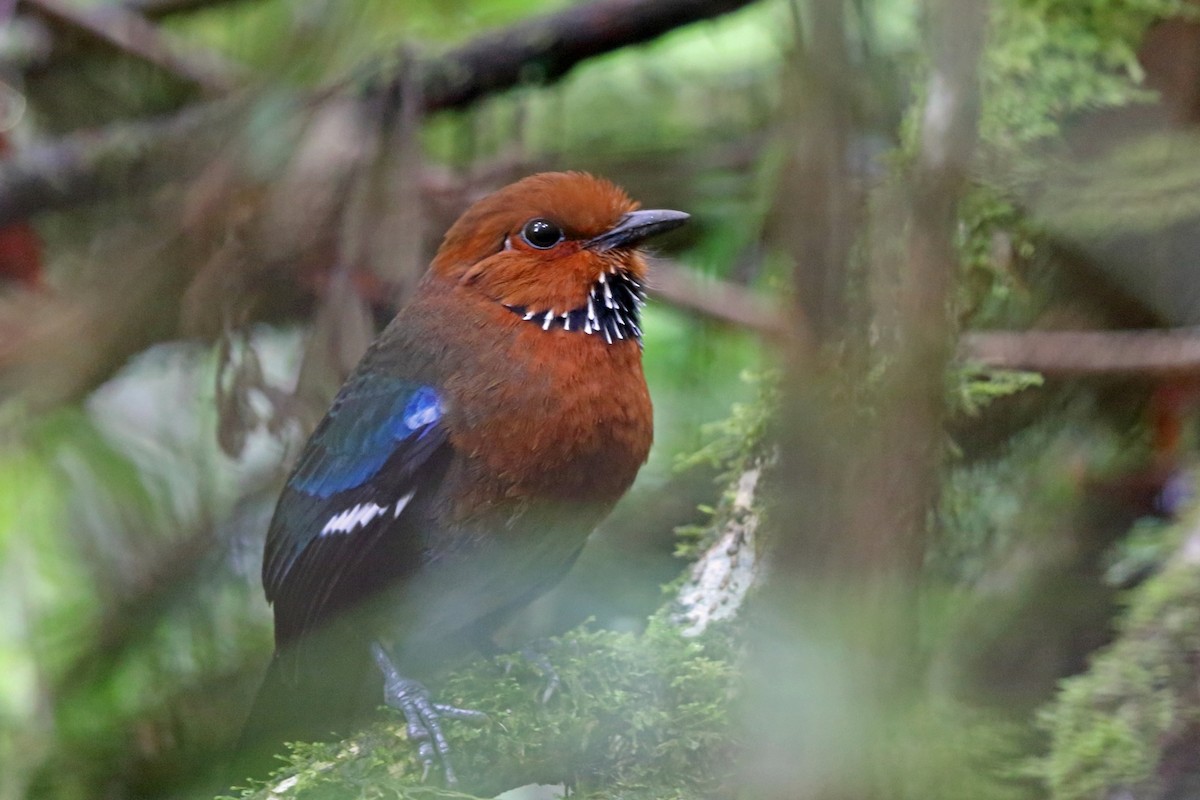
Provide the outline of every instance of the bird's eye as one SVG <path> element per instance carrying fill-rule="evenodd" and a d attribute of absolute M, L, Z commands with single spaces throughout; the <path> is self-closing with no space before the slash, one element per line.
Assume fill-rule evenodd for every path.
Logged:
<path fill-rule="evenodd" d="M 559 243 L 563 238 L 563 232 L 558 225 L 544 218 L 537 218 L 526 223 L 521 232 L 522 238 L 531 246 L 538 249 L 548 249 Z"/>

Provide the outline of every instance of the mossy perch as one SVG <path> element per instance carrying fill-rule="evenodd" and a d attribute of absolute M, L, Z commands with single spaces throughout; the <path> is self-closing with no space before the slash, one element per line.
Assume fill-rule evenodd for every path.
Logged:
<path fill-rule="evenodd" d="M 422 771 L 401 719 L 383 710 L 379 721 L 344 741 L 298 745 L 285 766 L 264 785 L 244 795 L 251 798 L 441 798 L 488 797 L 528 783 L 571 784 L 577 797 L 676 798 L 732 796 L 737 744 L 730 732 L 729 717 L 735 678 L 728 639 L 711 632 L 701 639 L 688 639 L 661 617 L 656 617 L 642 636 L 578 629 L 554 641 L 547 653 L 562 680 L 562 688 L 545 704 L 539 703 L 541 677 L 519 657 L 475 661 L 432 687 L 442 701 L 485 711 L 490 721 L 479 727 L 457 722 L 447 726 L 457 771 L 465 794 L 422 781 Z"/>
<path fill-rule="evenodd" d="M 638 635 L 580 628 L 554 640 L 546 652 L 563 685 L 545 704 L 537 702 L 545 679 L 519 655 L 474 661 L 430 687 L 440 701 L 485 712 L 490 720 L 480 728 L 457 722 L 447 726 L 460 784 L 471 796 L 422 781 L 422 769 L 398 715 L 381 709 L 379 722 L 342 741 L 300 745 L 272 779 L 244 794 L 249 798 L 457 798 L 486 796 L 531 783 L 570 785 L 578 798 L 670 799 L 735 797 L 739 747 L 736 724 L 729 719 L 740 684 L 736 622 L 741 605 L 757 576 L 758 555 L 754 536 L 762 510 L 758 479 L 774 460 L 762 453 L 767 419 L 775 404 L 774 377 L 757 381 L 761 396 L 754 402 L 736 405 L 729 419 L 709 427 L 710 443 L 682 465 L 703 462 L 722 466 L 726 489 L 709 525 L 688 531 L 680 550 L 696 563 L 679 582 L 677 597 L 650 619 L 646 632 Z M 738 580 L 701 581 L 712 572 Z"/>

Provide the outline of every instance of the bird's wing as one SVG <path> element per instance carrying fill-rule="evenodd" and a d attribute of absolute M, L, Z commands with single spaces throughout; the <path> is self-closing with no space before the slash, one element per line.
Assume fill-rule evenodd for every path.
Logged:
<path fill-rule="evenodd" d="M 346 384 L 308 442 L 281 495 L 268 531 L 263 567 L 263 582 L 268 601 L 275 604 L 277 641 L 286 641 L 312 627 L 326 612 L 417 566 L 396 555 L 419 547 L 412 520 L 418 500 L 441 481 L 450 448 L 442 421 L 443 407 L 438 393 L 432 387 L 377 373 L 362 373 Z M 384 540 L 400 538 L 407 542 L 388 541 L 390 561 L 381 563 L 377 546 Z"/>

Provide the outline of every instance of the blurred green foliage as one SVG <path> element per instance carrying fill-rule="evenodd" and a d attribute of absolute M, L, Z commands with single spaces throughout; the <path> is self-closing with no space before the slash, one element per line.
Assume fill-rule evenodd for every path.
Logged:
<path fill-rule="evenodd" d="M 997 457 L 973 462 L 958 462 L 947 472 L 938 513 L 939 534 L 926 562 L 930 579 L 973 595 L 982 583 L 1004 585 L 1006 567 L 1020 571 L 1028 554 L 1072 550 L 1077 513 L 1087 502 L 1085 481 L 1119 475 L 1140 463 L 1146 456 L 1147 444 L 1131 440 L 1099 415 L 1093 401 L 1084 396 L 1045 412 L 1039 421 L 1011 438 Z"/>

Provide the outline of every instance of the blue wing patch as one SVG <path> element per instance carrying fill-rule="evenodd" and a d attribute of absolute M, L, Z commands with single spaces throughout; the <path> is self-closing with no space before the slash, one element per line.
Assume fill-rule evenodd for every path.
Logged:
<path fill-rule="evenodd" d="M 412 526 L 419 523 L 412 516 L 418 494 L 436 488 L 449 462 L 444 400 L 432 386 L 365 369 L 350 379 L 310 438 L 280 498 L 268 532 L 263 565 L 263 581 L 268 600 L 276 604 L 276 641 L 285 641 L 312 626 L 328 610 L 361 595 L 371 580 L 379 581 L 378 559 L 402 560 L 393 570 L 404 571 L 419 548 Z M 391 534 L 386 549 L 377 548 L 384 532 Z"/>
<path fill-rule="evenodd" d="M 403 414 L 403 422 L 408 431 L 412 433 L 437 423 L 441 418 L 444 412 L 440 399 L 437 394 L 431 387 L 421 386 L 412 394 L 405 407 Z"/>
<path fill-rule="evenodd" d="M 380 375 L 367 375 L 345 387 L 336 400 L 325 425 L 315 432 L 307 455 L 298 466 L 289 484 L 290 488 L 321 499 L 362 485 L 378 472 L 395 452 L 398 444 L 406 440 L 423 437 L 439 423 L 445 411 L 438 393 L 431 387 Z"/>

